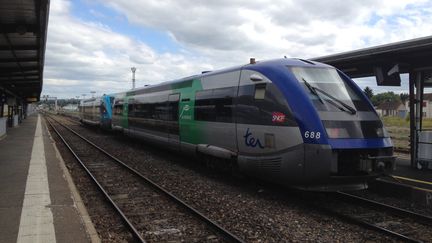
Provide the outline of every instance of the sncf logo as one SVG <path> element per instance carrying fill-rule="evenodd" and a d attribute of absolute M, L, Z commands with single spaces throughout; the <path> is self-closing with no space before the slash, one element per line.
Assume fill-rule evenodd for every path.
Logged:
<path fill-rule="evenodd" d="M 272 122 L 277 123 L 281 123 L 285 122 L 285 118 L 286 118 L 285 114 L 280 112 L 273 112 L 272 115 Z"/>

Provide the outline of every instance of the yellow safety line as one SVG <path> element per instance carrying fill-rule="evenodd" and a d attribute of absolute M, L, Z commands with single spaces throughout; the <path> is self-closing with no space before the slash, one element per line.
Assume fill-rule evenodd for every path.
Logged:
<path fill-rule="evenodd" d="M 411 187 L 417 190 L 424 191 L 431 193 L 432 193 L 432 190 L 427 189 L 418 187 L 413 186 L 415 187 Z"/>
<path fill-rule="evenodd" d="M 392 175 L 393 179 L 394 178 L 410 181 L 420 183 L 430 185 L 432 185 L 432 182 L 425 181 L 413 179 L 412 178 L 408 178 L 399 176 Z"/>

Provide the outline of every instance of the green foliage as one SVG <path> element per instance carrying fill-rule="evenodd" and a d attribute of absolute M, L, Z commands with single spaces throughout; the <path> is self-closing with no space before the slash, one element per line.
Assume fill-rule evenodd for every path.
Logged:
<path fill-rule="evenodd" d="M 377 106 L 386 101 L 390 101 L 388 102 L 395 101 L 401 101 L 401 97 L 393 92 L 384 92 L 386 93 L 381 93 L 373 96 L 371 99 L 372 102 L 374 106 Z"/>
<path fill-rule="evenodd" d="M 366 86 L 364 90 L 363 91 L 368 98 L 370 99 L 374 96 L 373 91 L 370 87 Z"/>
<path fill-rule="evenodd" d="M 400 95 L 400 99 L 404 104 L 409 98 L 409 94 L 407 93 L 401 93 Z"/>

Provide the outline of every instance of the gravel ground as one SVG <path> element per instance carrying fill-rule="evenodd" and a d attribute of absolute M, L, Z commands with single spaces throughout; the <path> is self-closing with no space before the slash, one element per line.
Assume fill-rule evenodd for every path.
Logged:
<path fill-rule="evenodd" d="M 203 168 L 198 161 L 181 155 L 150 146 L 140 141 L 78 125 L 72 125 L 75 129 L 100 146 L 137 169 L 144 174 L 193 206 L 247 242 L 302 242 L 306 241 L 321 242 L 390 242 L 395 240 L 379 233 L 346 223 L 302 204 L 298 199 L 298 194 L 288 190 L 273 189 L 267 184 L 245 178 L 232 177 L 226 174 Z"/>

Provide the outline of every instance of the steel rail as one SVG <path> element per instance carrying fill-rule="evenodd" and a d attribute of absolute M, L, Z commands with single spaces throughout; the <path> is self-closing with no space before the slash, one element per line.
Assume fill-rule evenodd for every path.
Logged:
<path fill-rule="evenodd" d="M 423 243 L 422 242 L 422 241 L 417 240 L 399 233 L 392 231 L 376 225 L 367 222 L 357 218 L 344 214 L 335 211 L 327 208 L 321 207 L 319 209 L 324 212 L 325 212 L 330 215 L 333 215 L 346 221 L 375 231 L 403 240 L 407 242 Z"/>
<path fill-rule="evenodd" d="M 48 122 L 52 128 L 75 158 L 81 165 L 89 176 L 97 186 L 98 189 L 102 192 L 105 197 L 105 199 L 109 201 L 110 205 L 114 208 L 121 217 L 123 221 L 129 229 L 136 240 L 140 242 L 146 242 L 141 236 L 141 235 L 138 231 L 129 220 L 123 212 L 113 200 L 102 186 L 82 161 L 60 133 L 51 122 L 47 119 Z M 52 119 L 57 122 L 56 120 L 50 117 Z"/>
<path fill-rule="evenodd" d="M 154 188 L 168 197 L 179 205 L 186 209 L 205 222 L 212 228 L 222 235 L 223 235 L 225 239 L 231 242 L 245 242 L 238 237 L 224 228 L 216 222 L 210 219 L 188 204 L 160 186 L 156 183 L 136 170 L 117 158 L 110 154 L 106 151 L 87 139 L 82 136 L 70 128 L 52 118 L 59 124 L 67 129 L 76 135 L 89 144 L 96 148 L 103 153 L 118 163 L 132 172 Z"/>
<path fill-rule="evenodd" d="M 356 200 L 366 204 L 369 204 L 371 206 L 377 207 L 391 211 L 395 214 L 399 216 L 400 215 L 402 215 L 415 218 L 416 219 L 420 220 L 428 224 L 432 225 L 432 217 L 414 212 L 404 209 L 389 205 L 369 199 L 361 197 L 340 191 L 335 193 L 339 196 L 344 197 L 350 200 L 356 201 Z"/>

